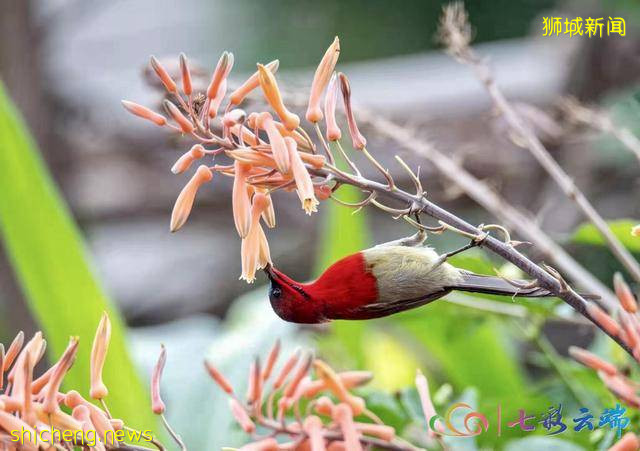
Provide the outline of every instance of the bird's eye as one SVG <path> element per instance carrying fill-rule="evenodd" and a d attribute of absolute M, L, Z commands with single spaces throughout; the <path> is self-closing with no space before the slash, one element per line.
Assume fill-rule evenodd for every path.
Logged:
<path fill-rule="evenodd" d="M 271 296 L 275 298 L 279 298 L 281 295 L 281 289 L 278 287 L 273 287 L 271 290 Z"/>

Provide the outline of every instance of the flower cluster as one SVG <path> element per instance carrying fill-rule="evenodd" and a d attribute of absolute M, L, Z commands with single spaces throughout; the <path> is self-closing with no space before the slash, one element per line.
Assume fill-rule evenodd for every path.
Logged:
<path fill-rule="evenodd" d="M 233 178 L 232 206 L 236 230 L 241 239 L 242 278 L 249 282 L 254 281 L 256 271 L 271 263 L 268 243 L 262 225 L 273 228 L 276 222 L 271 193 L 278 190 L 295 191 L 306 214 L 316 212 L 319 201 L 328 199 L 337 185 L 329 186 L 330 178 L 314 176 L 313 170 L 324 169 L 340 172 L 333 164 L 332 145 L 350 162 L 340 144 L 341 132 L 336 119 L 336 109 L 341 92 L 349 131 L 354 149 L 362 151 L 377 165 L 365 148 L 366 140 L 358 129 L 351 104 L 351 89 L 348 78 L 342 73 L 334 72 L 340 52 L 340 43 L 336 36 L 319 63 L 312 82 L 305 119 L 315 128 L 327 156 L 317 155 L 316 146 L 300 123 L 300 118 L 285 105 L 276 77 L 279 60 L 257 65 L 257 71 L 227 96 L 228 79 L 235 59 L 232 53 L 224 52 L 218 62 L 205 92 L 196 92 L 187 58 L 182 54 L 180 58 L 180 69 L 173 77 L 156 58 L 151 57 L 151 66 L 168 95 L 163 104 L 166 116 L 129 101 L 123 101 L 124 107 L 133 114 L 161 126 L 194 138 L 198 142 L 177 160 L 171 169 L 174 174 L 184 173 L 196 162 L 209 156 L 211 164 L 201 164 L 178 196 L 171 216 L 170 231 L 176 231 L 185 224 L 192 208 L 198 189 L 213 179 L 216 173 Z M 271 111 L 259 111 L 248 114 L 240 107 L 248 95 L 259 87 Z M 217 156 L 229 157 L 225 164 L 213 164 Z M 321 131 L 319 125 L 324 119 L 325 135 Z M 181 88 L 173 79 L 179 77 Z"/>
<path fill-rule="evenodd" d="M 249 369 L 247 393 L 242 400 L 229 381 L 209 361 L 205 362 L 206 369 L 214 381 L 229 397 L 229 404 L 232 415 L 243 430 L 252 437 L 252 441 L 240 449 L 246 451 L 308 450 L 312 451 L 343 450 L 355 451 L 372 448 L 403 450 L 416 449 L 409 444 L 397 437 L 394 428 L 385 424 L 372 412 L 368 410 L 364 399 L 354 394 L 351 390 L 369 382 L 373 376 L 370 372 L 362 371 L 336 372 L 325 362 L 297 349 L 284 361 L 279 370 L 275 371 L 280 351 L 279 340 L 272 348 L 263 364 L 257 357 Z M 426 378 L 418 372 L 416 384 L 427 420 L 436 414 L 430 399 Z M 436 433 L 429 429 L 430 436 L 435 437 Z"/>
<path fill-rule="evenodd" d="M 102 403 L 103 408 L 98 407 L 74 390 L 62 393 L 61 385 L 65 376 L 73 364 L 78 350 L 79 342 L 78 337 L 71 337 L 68 346 L 56 363 L 38 377 L 34 375 L 34 367 L 43 359 L 46 345 L 42 332 L 38 332 L 25 344 L 24 332 L 20 332 L 7 349 L 0 342 L 0 450 L 72 449 L 76 445 L 88 450 L 96 451 L 128 449 L 124 441 L 128 436 L 127 431 L 134 432 L 138 439 L 157 443 L 149 431 L 138 432 L 127 427 L 122 420 L 112 418 L 104 401 L 109 392 L 102 379 L 102 372 L 110 342 L 111 324 L 105 312 L 100 321 L 93 344 L 90 363 L 90 398 Z"/>
<path fill-rule="evenodd" d="M 638 307 L 636 299 L 630 288 L 620 273 L 615 273 L 613 281 L 616 295 L 619 301 L 619 307 L 613 316 L 593 303 L 588 304 L 588 312 L 595 322 L 613 336 L 618 337 L 633 351 L 633 357 L 640 363 L 640 319 L 638 315 Z M 572 345 L 569 350 L 570 355 L 576 360 L 586 366 L 595 370 L 609 391 L 617 398 L 631 407 L 640 408 L 640 397 L 638 393 L 638 383 L 632 380 L 613 364 L 586 350 Z M 628 433 L 621 439 L 620 443 L 612 448 L 617 450 L 636 449 L 640 446 L 640 440 L 632 433 Z M 634 445 L 625 445 L 632 442 Z"/>

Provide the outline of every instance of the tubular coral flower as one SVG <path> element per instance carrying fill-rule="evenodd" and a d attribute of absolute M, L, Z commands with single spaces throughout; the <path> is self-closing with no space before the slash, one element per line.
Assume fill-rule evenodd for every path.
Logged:
<path fill-rule="evenodd" d="M 245 432 L 250 434 L 255 431 L 255 425 L 247 413 L 244 407 L 235 399 L 229 399 L 229 404 L 232 414 L 235 419 Z"/>
<path fill-rule="evenodd" d="M 616 272 L 614 275 L 613 282 L 616 295 L 625 311 L 631 313 L 635 313 L 637 310 L 637 303 L 635 298 L 630 288 L 620 273 Z"/>
<path fill-rule="evenodd" d="M 610 447 L 608 451 L 637 451 L 640 447 L 640 441 L 636 435 L 632 432 L 627 432 L 622 438 L 611 447 Z"/>
<path fill-rule="evenodd" d="M 268 204 L 267 208 L 262 212 L 262 218 L 266 225 L 270 228 L 275 228 L 276 224 L 276 220 L 274 206 L 270 193 L 264 192 L 262 193 L 265 194 Z"/>
<path fill-rule="evenodd" d="M 340 401 L 349 405 L 356 416 L 363 412 L 365 408 L 365 404 L 363 399 L 352 395 L 349 393 L 337 374 L 335 372 L 330 366 L 321 360 L 315 359 L 313 363 L 316 374 L 319 378 L 323 380 L 327 387 Z"/>
<path fill-rule="evenodd" d="M 192 95 L 192 85 L 191 74 L 188 65 L 187 57 L 184 53 L 180 53 L 179 59 L 180 61 L 181 79 L 182 77 L 183 92 L 188 96 Z"/>
<path fill-rule="evenodd" d="M 222 390 L 229 394 L 233 394 L 233 389 L 231 385 L 228 381 L 217 369 L 214 365 L 207 361 L 205 361 L 205 367 L 207 371 L 210 376 Z"/>
<path fill-rule="evenodd" d="M 597 371 L 601 371 L 608 375 L 613 376 L 618 372 L 615 366 L 610 363 L 603 360 L 594 354 L 582 348 L 571 346 L 568 351 L 570 356 L 584 365 Z"/>
<path fill-rule="evenodd" d="M 322 93 L 327 85 L 336 65 L 340 52 L 340 44 L 337 35 L 334 40 L 325 53 L 315 72 L 311 88 L 306 118 L 310 123 L 315 123 L 323 119 L 323 115 L 320 106 L 320 101 Z"/>
<path fill-rule="evenodd" d="M 430 397 L 428 383 L 426 378 L 419 369 L 416 374 L 415 383 L 421 402 L 423 412 L 427 425 L 428 435 L 435 438 L 436 432 L 431 428 L 430 423 L 431 419 L 436 415 L 436 412 Z"/>
<path fill-rule="evenodd" d="M 258 399 L 259 384 L 260 374 L 260 365 L 258 359 L 251 363 L 249 373 L 249 378 L 246 398 L 248 403 L 251 404 Z"/>
<path fill-rule="evenodd" d="M 233 105 L 239 105 L 243 101 L 246 96 L 260 85 L 259 76 L 259 72 L 257 71 L 239 87 L 231 93 L 230 98 L 230 103 Z M 277 72 L 279 65 L 279 60 L 275 60 L 264 66 L 273 74 Z"/>
<path fill-rule="evenodd" d="M 395 437 L 395 430 L 393 427 L 385 425 L 368 423 L 357 423 L 356 421 L 355 425 L 357 430 L 363 434 L 376 437 L 381 439 L 385 441 L 392 441 Z"/>
<path fill-rule="evenodd" d="M 316 400 L 315 405 L 315 409 L 317 413 L 327 416 L 331 416 L 335 405 L 328 396 L 322 396 Z"/>
<path fill-rule="evenodd" d="M 266 240 L 259 221 L 263 211 L 267 208 L 268 202 L 265 195 L 261 193 L 256 193 L 253 198 L 251 209 L 251 223 L 248 235 L 242 241 L 241 249 L 242 271 L 241 278 L 251 284 L 255 279 L 255 274 L 257 270 L 262 268 L 268 263 L 270 263 L 270 257 L 268 254 L 268 246 L 265 250 Z"/>
<path fill-rule="evenodd" d="M 24 332 L 20 331 L 14 339 L 6 352 L 4 360 L 3 365 L 0 369 L 0 371 L 4 372 L 8 371 L 17 356 L 22 348 L 24 341 Z"/>
<path fill-rule="evenodd" d="M 4 411 L 0 410 L 0 428 L 6 431 L 24 431 L 22 437 L 25 442 L 34 447 L 36 447 L 36 441 L 37 437 L 36 432 L 31 426 L 22 420 Z"/>
<path fill-rule="evenodd" d="M 295 141 L 291 138 L 287 137 L 285 141 L 289 154 L 291 167 L 296 185 L 298 196 L 302 204 L 302 207 L 308 215 L 317 211 L 318 200 L 316 199 L 313 184 L 310 176 L 297 150 Z"/>
<path fill-rule="evenodd" d="M 82 426 L 82 430 L 85 435 L 88 435 L 90 432 L 95 430 L 93 425 L 91 422 L 89 409 L 83 405 L 79 405 L 72 410 L 72 415 Z M 97 451 L 104 451 L 105 449 L 104 444 L 101 442 L 96 440 L 95 447 Z M 90 433 L 93 434 L 93 432 Z"/>
<path fill-rule="evenodd" d="M 290 156 L 284 139 L 275 126 L 272 116 L 268 113 L 263 113 L 258 120 L 260 127 L 264 129 L 268 136 L 271 147 L 273 157 L 276 163 L 278 170 L 283 174 L 289 173 L 290 167 Z"/>
<path fill-rule="evenodd" d="M 220 85 L 217 93 L 214 99 L 211 100 L 209 106 L 208 114 L 211 119 L 215 118 L 222 102 L 225 96 L 227 88 L 227 81 L 223 80 Z"/>
<path fill-rule="evenodd" d="M 251 202 L 247 192 L 247 183 L 246 178 L 251 167 L 236 160 L 234 164 L 235 172 L 232 194 L 232 204 L 233 216 L 236 229 L 240 237 L 244 239 L 248 235 L 251 224 Z"/>
<path fill-rule="evenodd" d="M 271 437 L 265 439 L 245 445 L 238 450 L 240 451 L 279 451 L 279 446 L 277 440 Z"/>
<path fill-rule="evenodd" d="M 276 341 L 271 349 L 266 361 L 266 363 L 263 369 L 261 376 L 264 382 L 269 378 L 272 372 L 274 366 L 278 358 L 280 351 L 281 347 L 281 343 L 280 339 L 276 340 Z"/>
<path fill-rule="evenodd" d="M 156 73 L 168 92 L 173 93 L 177 93 L 177 88 L 176 84 L 165 69 L 155 57 L 151 55 L 150 59 L 150 63 L 153 69 Z"/>
<path fill-rule="evenodd" d="M 193 162 L 201 158 L 205 155 L 205 151 L 204 147 L 200 144 L 195 144 L 192 148 L 181 156 L 171 168 L 171 172 L 174 174 L 179 174 L 189 169 Z"/>
<path fill-rule="evenodd" d="M 137 116 L 150 121 L 159 126 L 163 126 L 167 124 L 167 119 L 163 116 L 153 111 L 148 108 L 133 102 L 125 100 L 122 100 L 121 102 L 125 109 L 131 113 Z"/>
<path fill-rule="evenodd" d="M 349 389 L 363 385 L 369 382 L 373 377 L 373 373 L 366 371 L 349 371 L 338 373 L 338 377 L 346 388 Z M 307 386 L 304 395 L 307 398 L 312 398 L 321 392 L 328 389 L 328 388 L 325 382 L 321 380 L 316 380 Z"/>
<path fill-rule="evenodd" d="M 102 379 L 102 373 L 108 350 L 111 336 L 111 326 L 108 314 L 104 311 L 97 328 L 93 343 L 90 362 L 91 382 L 90 396 L 94 399 L 102 399 L 108 395 L 108 390 Z"/>
<path fill-rule="evenodd" d="M 324 109 L 326 118 L 326 136 L 328 141 L 337 141 L 341 139 L 341 131 L 336 120 L 336 110 L 339 87 L 337 81 L 337 75 L 334 73 L 331 78 L 327 89 L 327 93 L 325 97 Z"/>
<path fill-rule="evenodd" d="M 351 103 L 351 88 L 348 79 L 345 74 L 339 72 L 338 76 L 340 81 L 340 85 L 343 97 L 344 104 L 349 130 L 352 140 L 352 144 L 355 149 L 362 150 L 366 145 L 366 140 L 359 130 L 356 122 Z"/>
<path fill-rule="evenodd" d="M 275 77 L 271 71 L 267 70 L 265 66 L 258 64 L 259 82 L 266 100 L 276 113 L 283 123 L 286 128 L 290 130 L 294 130 L 300 125 L 300 118 L 295 114 L 290 112 L 284 105 Z"/>
<path fill-rule="evenodd" d="M 243 142 L 249 144 L 250 146 L 265 145 L 267 144 L 258 138 L 249 130 L 245 127 L 239 124 L 236 124 L 230 128 L 231 133 L 235 136 L 239 137 Z"/>
<path fill-rule="evenodd" d="M 115 431 L 109 419 L 103 411 L 96 406 L 85 399 L 75 390 L 70 390 L 65 396 L 64 402 L 67 407 L 73 409 L 80 405 L 87 407 L 90 413 L 91 422 L 98 433 L 103 439 L 108 435 L 113 438 Z"/>
<path fill-rule="evenodd" d="M 210 169 L 204 165 L 200 165 L 194 175 L 185 186 L 179 195 L 174 206 L 172 213 L 170 225 L 170 231 L 174 232 L 180 229 L 184 224 L 188 218 L 192 208 L 198 189 L 204 184 L 212 180 L 213 175 Z"/>
<path fill-rule="evenodd" d="M 301 134 L 295 130 L 290 130 L 285 127 L 282 123 L 274 120 L 274 124 L 280 134 L 284 137 L 289 137 L 293 138 L 296 142 L 299 148 L 305 150 L 311 150 L 311 146 L 310 146 L 308 141 Z"/>
<path fill-rule="evenodd" d="M 59 408 L 57 396 L 64 377 L 73 364 L 78 350 L 79 337 L 72 337 L 68 346 L 63 354 L 58 361 L 46 387 L 44 397 L 42 408 L 46 414 L 52 414 L 60 409 Z"/>
<path fill-rule="evenodd" d="M 207 96 L 211 101 L 216 97 L 219 92 L 222 83 L 226 78 L 232 69 L 234 60 L 232 53 L 224 51 L 221 56 L 213 73 L 212 78 L 207 90 Z"/>
<path fill-rule="evenodd" d="M 301 355 L 301 350 L 297 349 L 289 358 L 285 363 L 281 369 L 276 379 L 273 384 L 273 389 L 278 390 L 283 384 L 289 374 L 298 361 Z"/>
<path fill-rule="evenodd" d="M 288 397 L 293 397 L 296 391 L 302 380 L 307 374 L 309 371 L 313 361 L 313 356 L 309 355 L 300 365 L 296 373 L 287 386 L 284 391 L 283 396 Z"/>
<path fill-rule="evenodd" d="M 171 116 L 178 124 L 180 128 L 183 133 L 187 134 L 191 133 L 194 129 L 193 123 L 182 114 L 176 105 L 171 102 L 167 100 L 164 100 L 163 104 L 168 112 Z"/>
<path fill-rule="evenodd" d="M 162 414 L 165 410 L 165 405 L 160 394 L 160 386 L 162 373 L 166 362 L 167 355 L 165 346 L 161 344 L 161 351 L 156 364 L 153 370 L 151 382 L 151 390 L 152 410 L 154 414 Z"/>
<path fill-rule="evenodd" d="M 354 451 L 363 450 L 360 441 L 360 435 L 355 426 L 351 409 L 347 404 L 341 403 L 336 406 L 333 411 L 333 418 L 339 426 L 343 434 L 346 449 L 350 451 Z"/>
<path fill-rule="evenodd" d="M 638 408 L 640 407 L 640 397 L 637 396 L 635 389 L 626 378 L 624 378 L 619 375 L 612 376 L 608 375 L 603 372 L 598 372 L 598 375 L 605 384 L 608 389 L 618 398 L 633 407 Z"/>
<path fill-rule="evenodd" d="M 323 434 L 322 432 L 323 428 L 323 424 L 319 417 L 312 415 L 305 418 L 303 425 L 303 429 L 307 434 L 309 438 L 310 446 L 311 451 L 323 451 L 326 449 Z"/>
<path fill-rule="evenodd" d="M 620 327 L 618 323 L 609 315 L 597 305 L 593 303 L 589 303 L 586 307 L 587 313 L 592 317 L 595 322 L 608 332 L 611 336 L 618 336 L 620 333 Z"/>

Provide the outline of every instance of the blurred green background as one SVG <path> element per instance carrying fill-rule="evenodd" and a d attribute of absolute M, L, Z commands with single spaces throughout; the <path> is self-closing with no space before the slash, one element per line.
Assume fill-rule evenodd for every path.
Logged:
<path fill-rule="evenodd" d="M 561 403 L 568 427 L 583 405 L 597 412 L 616 403 L 592 372 L 565 358 L 569 344 L 588 346 L 612 361 L 626 366 L 625 356 L 607 340 L 573 318 L 557 300 L 531 301 L 460 295 L 390 318 L 364 322 L 337 322 L 322 328 L 301 328 L 281 322 L 269 308 L 263 276 L 255 288 L 236 281 L 239 270 L 239 247 L 229 211 L 230 184 L 216 181 L 212 190 L 201 194 L 187 228 L 170 237 L 167 228 L 171 206 L 185 179 L 169 177 L 168 167 L 190 144 L 132 120 L 119 108 L 122 97 L 155 106 L 161 97 L 143 81 L 142 68 L 151 52 L 171 62 L 183 50 L 207 72 L 223 48 L 235 52 L 238 81 L 258 61 L 280 58 L 282 76 L 292 90 L 308 87 L 309 74 L 334 35 L 341 36 L 341 69 L 354 74 L 354 95 L 360 103 L 422 131 L 439 146 L 465 159 L 465 166 L 538 221 L 572 255 L 607 285 L 619 267 L 602 242 L 529 157 L 505 139 L 482 91 L 467 70 L 441 55 L 433 38 L 443 1 L 270 1 L 111 2 L 60 0 L 45 4 L 33 1 L 0 3 L 0 179 L 0 340 L 6 344 L 21 328 L 30 334 L 41 328 L 49 341 L 48 358 L 55 360 L 72 334 L 81 336 L 81 354 L 65 385 L 87 393 L 89 346 L 102 311 L 109 311 L 114 324 L 113 343 L 106 367 L 111 411 L 139 428 L 156 426 L 148 405 L 147 380 L 162 341 L 169 352 L 164 388 L 170 418 L 192 449 L 216 449 L 224 445 L 240 446 L 245 438 L 232 421 L 223 397 L 201 368 L 205 355 L 242 385 L 252 356 L 265 352 L 278 337 L 289 350 L 302 342 L 339 369 L 370 369 L 376 374 L 373 383 L 362 391 L 370 408 L 406 438 L 424 446 L 424 424 L 412 384 L 417 367 L 427 374 L 439 413 L 461 399 L 494 420 L 498 404 L 505 420 L 514 421 L 520 408 L 538 416 Z M 635 1 L 465 1 L 481 51 L 490 56 L 509 95 L 551 112 L 559 96 L 569 93 L 611 110 L 617 121 L 638 131 L 640 108 L 635 97 L 640 69 L 637 26 L 640 9 Z M 367 210 L 356 213 L 332 203 L 322 204 L 319 214 L 307 219 L 284 195 L 276 199 L 279 227 L 268 234 L 276 263 L 295 277 L 309 280 L 338 258 L 378 242 L 408 235 L 411 229 L 383 214 Z M 640 255 L 640 244 L 627 234 L 638 218 L 638 162 L 611 137 L 570 132 L 548 146 L 599 208 L 631 251 Z M 549 439 L 541 427 L 531 434 L 505 427 L 498 438 L 493 429 L 473 439 L 447 439 L 450 449 L 605 449 L 614 441 L 612 431 L 568 432 Z M 541 39 L 542 16 L 578 16 L 625 16 L 628 35 L 624 38 Z M 476 223 L 496 221 L 419 159 L 408 155 L 410 163 L 423 165 L 423 181 L 432 199 Z M 516 271 L 476 249 L 454 259 L 459 266 L 482 273 L 492 273 L 494 266 L 517 277 Z M 395 171 L 391 157 L 400 150 L 365 128 L 373 152 Z M 461 240 L 447 235 L 429 238 L 438 249 L 453 249 Z M 360 193 L 342 188 L 340 198 L 355 201 Z M 629 411 L 634 426 L 638 419 L 637 411 Z"/>

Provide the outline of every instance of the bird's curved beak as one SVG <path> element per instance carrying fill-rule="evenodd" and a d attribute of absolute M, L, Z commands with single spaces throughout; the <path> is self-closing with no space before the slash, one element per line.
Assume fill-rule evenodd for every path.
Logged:
<path fill-rule="evenodd" d="M 276 278 L 276 274 L 275 273 L 272 265 L 271 264 L 267 264 L 263 269 L 268 278 L 272 281 Z"/>

